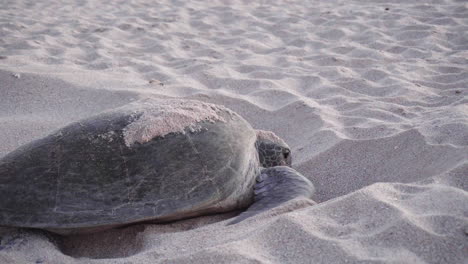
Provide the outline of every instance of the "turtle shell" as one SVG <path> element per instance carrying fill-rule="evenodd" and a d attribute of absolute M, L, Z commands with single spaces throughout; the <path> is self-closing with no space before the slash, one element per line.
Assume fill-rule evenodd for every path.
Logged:
<path fill-rule="evenodd" d="M 179 100 L 143 100 L 73 123 L 47 136 L 20 147 L 0 160 L 0 225 L 46 229 L 61 234 L 92 232 L 143 221 L 164 222 L 206 214 L 228 211 L 247 206 L 253 199 L 253 185 L 259 170 L 258 155 L 255 146 L 256 134 L 253 128 L 241 117 L 227 108 L 197 101 Z"/>

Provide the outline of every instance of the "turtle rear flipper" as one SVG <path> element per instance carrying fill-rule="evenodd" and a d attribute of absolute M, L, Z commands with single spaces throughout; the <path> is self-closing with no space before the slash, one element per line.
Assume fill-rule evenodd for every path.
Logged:
<path fill-rule="evenodd" d="M 254 193 L 255 195 L 254 202 L 246 211 L 242 213 L 227 225 L 235 224 L 260 213 L 276 207 L 286 202 L 299 197 L 311 198 L 315 190 L 314 186 L 308 179 L 292 168 L 285 166 L 277 166 L 261 170 L 261 174 L 257 177 L 254 187 Z"/>

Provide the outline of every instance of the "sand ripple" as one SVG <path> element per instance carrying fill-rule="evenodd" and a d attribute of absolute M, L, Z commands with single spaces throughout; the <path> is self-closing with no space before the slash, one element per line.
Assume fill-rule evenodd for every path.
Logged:
<path fill-rule="evenodd" d="M 468 78 L 468 9 L 465 2 L 455 0 L 277 1 L 96 1 L 82 0 L 71 3 L 57 0 L 45 1 L 5 0 L 0 12 L 0 156 L 33 139 L 42 136 L 67 123 L 101 111 L 126 104 L 140 97 L 189 98 L 225 105 L 243 116 L 258 129 L 272 130 L 293 148 L 294 167 L 316 184 L 315 207 L 303 201 L 295 201 L 235 226 L 224 226 L 228 215 L 190 220 L 170 225 L 134 227 L 97 236 L 55 241 L 42 234 L 8 229 L 0 231 L 0 263 L 146 263 L 150 262 L 205 263 L 231 262 L 236 263 L 462 263 L 468 256 L 466 252 L 467 214 L 468 101 L 466 97 Z M 113 258 L 112 262 L 91 258 Z"/>

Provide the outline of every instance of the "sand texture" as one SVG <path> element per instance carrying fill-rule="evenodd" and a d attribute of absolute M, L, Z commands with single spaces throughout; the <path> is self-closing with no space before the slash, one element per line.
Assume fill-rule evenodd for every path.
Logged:
<path fill-rule="evenodd" d="M 31 140 L 44 136 L 71 122 L 145 98 L 185 98 L 223 105 L 238 113 L 257 129 L 274 131 L 292 148 L 293 167 L 313 182 L 316 190 L 313 200 L 297 199 L 234 225 L 226 225 L 238 212 L 196 218 L 164 225 L 138 225 L 97 234 L 59 238 L 37 231 L 0 228 L 0 263 L 333 263 L 466 263 L 468 255 L 468 3 L 464 0 L 436 0 L 220 1 L 142 1 L 52 0 L 46 1 L 2 0 L 0 4 L 0 157 Z"/>

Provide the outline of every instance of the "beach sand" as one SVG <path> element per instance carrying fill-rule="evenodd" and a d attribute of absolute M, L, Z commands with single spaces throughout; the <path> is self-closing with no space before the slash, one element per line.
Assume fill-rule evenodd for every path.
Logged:
<path fill-rule="evenodd" d="M 59 238 L 43 232 L 0 227 L 0 263 L 339 263 L 465 263 L 468 258 L 468 90 L 468 3 L 462 0 L 270 1 L 94 1 L 42 1 L 4 0 L 0 9 L 0 157 L 25 143 L 45 135 L 70 122 L 147 97 L 195 99 L 226 106 L 240 114 L 257 129 L 272 130 L 292 147 L 293 167 L 313 182 L 317 190 L 313 200 L 298 199 L 234 225 L 225 225 L 238 212 L 190 219 L 163 225 L 137 225 L 96 234 Z"/>

